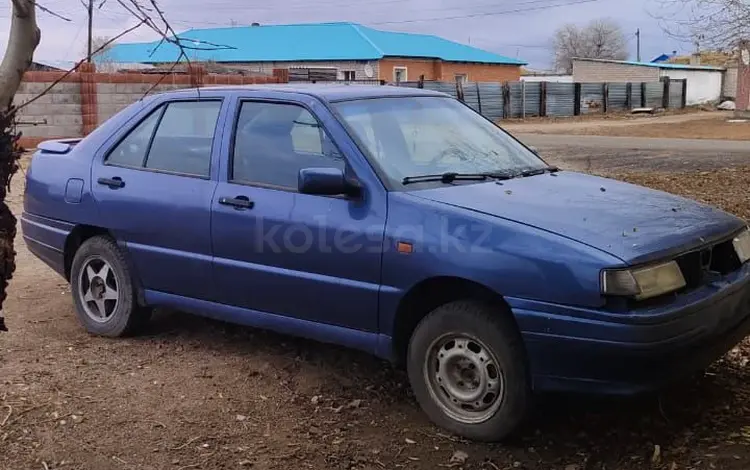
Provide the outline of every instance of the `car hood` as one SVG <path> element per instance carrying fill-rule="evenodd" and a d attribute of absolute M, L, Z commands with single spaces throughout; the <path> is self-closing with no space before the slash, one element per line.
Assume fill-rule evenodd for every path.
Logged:
<path fill-rule="evenodd" d="M 444 186 L 438 188 L 412 191 L 411 195 L 532 226 L 594 247 L 617 257 L 629 264 L 638 264 L 674 255 L 731 235 L 745 225 L 741 220 L 718 209 L 670 194 L 614 180 L 574 172 L 562 171 L 557 173 L 547 174 L 498 182 Z"/>

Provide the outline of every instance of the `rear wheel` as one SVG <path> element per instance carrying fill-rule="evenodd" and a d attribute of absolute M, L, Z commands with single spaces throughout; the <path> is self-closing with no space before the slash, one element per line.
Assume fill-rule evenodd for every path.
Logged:
<path fill-rule="evenodd" d="M 137 304 L 135 288 L 123 253 L 113 240 L 104 236 L 96 236 L 85 241 L 76 252 L 71 267 L 71 285 L 77 316 L 86 329 L 92 334 L 115 337 L 133 334 L 145 324 L 150 317 L 150 310 L 142 308 Z"/>
<path fill-rule="evenodd" d="M 482 441 L 499 441 L 514 430 L 525 416 L 530 398 L 530 385 L 524 348 L 519 332 L 507 313 L 474 301 L 457 301 L 439 307 L 422 320 L 414 332 L 409 347 L 407 368 L 411 384 L 420 405 L 433 422 L 461 436 Z"/>

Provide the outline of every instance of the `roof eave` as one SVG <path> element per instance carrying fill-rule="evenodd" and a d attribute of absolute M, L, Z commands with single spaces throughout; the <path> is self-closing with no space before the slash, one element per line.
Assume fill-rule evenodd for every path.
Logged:
<path fill-rule="evenodd" d="M 702 71 L 712 71 L 716 72 L 721 71 L 726 71 L 726 68 L 711 66 L 696 66 L 684 64 L 670 64 L 646 62 L 623 61 L 610 59 L 584 58 L 574 57 L 570 60 L 577 61 L 584 61 L 598 63 L 605 63 L 656 68 L 666 70 L 679 70 Z"/>
<path fill-rule="evenodd" d="M 446 59 L 441 57 L 429 56 L 407 55 L 384 55 L 383 59 L 400 59 L 423 60 L 440 60 L 445 62 L 462 63 L 492 65 L 505 65 L 524 66 L 529 64 L 523 61 L 519 61 L 512 59 L 505 60 L 499 59 L 495 61 L 484 60 L 486 61 L 478 60 L 464 60 Z"/>

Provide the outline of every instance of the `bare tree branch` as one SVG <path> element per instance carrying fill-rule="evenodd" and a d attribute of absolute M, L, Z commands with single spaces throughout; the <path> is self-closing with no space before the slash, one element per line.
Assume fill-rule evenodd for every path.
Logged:
<path fill-rule="evenodd" d="M 3 60 L 0 64 L 0 113 L 12 105 L 13 98 L 20 85 L 24 73 L 30 66 L 33 58 L 33 54 L 40 41 L 41 34 L 36 21 L 36 13 L 33 0 L 12 0 L 13 8 L 9 40 Z"/>
<path fill-rule="evenodd" d="M 611 19 L 600 19 L 593 21 L 583 28 L 573 24 L 564 25 L 556 31 L 553 39 L 556 69 L 572 74 L 572 59 L 576 57 L 623 60 L 628 58 L 627 41 L 621 27 Z"/>
<path fill-rule="evenodd" d="M 167 73 L 161 74 L 160 78 L 142 95 L 141 100 L 150 94 L 156 87 L 162 83 L 165 78 L 166 78 L 167 74 L 172 73 L 178 64 L 178 61 L 174 61 L 170 67 L 167 71 Z"/>
<path fill-rule="evenodd" d="M 71 74 L 76 71 L 81 64 L 89 60 L 89 55 L 80 60 L 70 69 L 44 89 L 41 93 L 20 105 L 16 109 L 16 111 L 20 110 L 32 103 L 47 93 L 58 84 Z M 110 46 L 113 43 L 122 37 L 140 27 L 143 23 L 141 22 L 117 35 L 100 45 L 97 49 L 92 51 L 91 57 L 95 56 L 96 54 Z"/>
<path fill-rule="evenodd" d="M 130 14 L 139 19 L 145 20 L 147 26 L 162 37 L 156 47 L 151 51 L 150 56 L 152 56 L 164 42 L 177 46 L 180 50 L 180 57 L 176 60 L 180 60 L 184 57 L 189 63 L 189 58 L 186 52 L 187 50 L 208 51 L 237 49 L 232 45 L 216 44 L 211 42 L 193 39 L 178 35 L 166 20 L 163 13 L 160 15 L 164 22 L 163 31 L 146 12 L 153 10 L 142 6 L 135 0 L 126 0 L 134 6 L 130 7 L 125 0 L 116 0 L 120 5 L 127 10 Z M 200 43 L 208 45 L 210 47 L 199 47 L 186 44 L 183 41 L 189 41 L 195 43 Z"/>
<path fill-rule="evenodd" d="M 36 8 L 64 20 L 70 20 L 31 0 L 10 0 L 12 5 L 12 21 L 7 49 L 0 66 L 0 311 L 7 294 L 7 286 L 15 268 L 15 254 L 13 247 L 15 236 L 16 220 L 5 201 L 11 178 L 19 168 L 18 161 L 23 151 L 18 144 L 20 136 L 15 127 L 17 112 L 46 94 L 76 70 L 86 61 L 107 48 L 116 41 L 144 24 L 161 36 L 160 45 L 165 42 L 173 44 L 179 48 L 180 54 L 171 67 L 170 72 L 178 65 L 183 58 L 191 65 L 185 49 L 208 50 L 232 47 L 211 44 L 207 42 L 193 42 L 213 46 L 209 48 L 184 46 L 183 39 L 178 36 L 167 20 L 165 15 L 154 0 L 148 0 L 153 8 L 141 6 L 137 0 L 128 0 L 129 4 L 122 0 L 117 0 L 131 15 L 139 20 L 138 24 L 105 41 L 83 59 L 77 62 L 73 68 L 62 74 L 39 94 L 17 107 L 12 106 L 14 97 L 21 83 L 24 73 L 31 65 L 34 52 L 39 43 L 41 34 L 36 22 Z M 152 91 L 164 78 L 166 73 L 147 91 L 146 95 Z M 153 12 L 157 13 L 161 26 L 150 16 Z M 0 331 L 6 331 L 2 316 L 0 316 Z M 101 0 L 98 8 L 102 7 L 108 0 Z"/>
<path fill-rule="evenodd" d="M 175 45 L 179 50 L 178 56 L 173 63 L 170 72 L 174 69 L 178 63 L 184 59 L 188 65 L 188 69 L 192 67 L 192 63 L 186 50 L 191 50 L 208 51 L 226 49 L 236 49 L 232 46 L 216 44 L 205 41 L 199 41 L 193 40 L 179 36 L 168 21 L 163 11 L 158 5 L 156 0 L 148 0 L 152 7 L 150 8 L 143 6 L 136 0 L 125 0 L 118 0 L 116 1 L 132 15 L 140 19 L 150 28 L 162 37 L 156 47 L 151 51 L 150 56 L 153 56 L 157 49 L 162 46 L 165 42 Z M 159 17 L 161 23 L 161 27 L 148 15 L 149 11 L 155 11 Z M 189 41 L 196 43 L 206 44 L 210 47 L 199 47 L 187 45 L 183 41 Z M 150 88 L 142 97 L 146 96 L 163 80 L 163 76 L 159 81 Z"/>
<path fill-rule="evenodd" d="M 656 0 L 657 10 L 650 12 L 651 16 L 659 20 L 663 30 L 672 37 L 680 41 L 692 43 L 697 51 L 704 49 L 711 49 L 721 51 L 734 50 L 742 39 L 750 38 L 750 0 Z"/>
<path fill-rule="evenodd" d="M 65 21 L 69 22 L 72 20 L 68 18 L 57 13 L 53 11 L 48 8 L 41 5 L 37 2 L 34 2 L 37 8 L 53 16 Z"/>

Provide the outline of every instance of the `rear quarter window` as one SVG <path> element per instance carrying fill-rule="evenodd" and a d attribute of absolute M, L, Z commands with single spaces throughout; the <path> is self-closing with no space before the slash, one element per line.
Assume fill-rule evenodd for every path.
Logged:
<path fill-rule="evenodd" d="M 142 167 L 145 161 L 152 135 L 162 113 L 163 107 L 160 108 L 151 113 L 147 118 L 142 121 L 111 151 L 107 158 L 107 163 L 120 166 L 131 167 Z"/>

